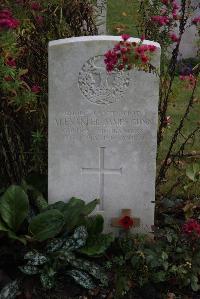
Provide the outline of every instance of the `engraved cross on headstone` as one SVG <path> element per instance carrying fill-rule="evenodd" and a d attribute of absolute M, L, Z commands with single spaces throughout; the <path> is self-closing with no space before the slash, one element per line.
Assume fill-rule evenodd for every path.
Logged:
<path fill-rule="evenodd" d="M 100 210 L 104 211 L 104 175 L 108 175 L 106 174 L 113 175 L 122 175 L 122 168 L 118 169 L 112 169 L 106 168 L 104 167 L 104 163 L 105 147 L 100 147 L 99 150 L 99 168 L 82 168 L 82 174 L 99 174 L 99 192 L 100 206 Z"/>

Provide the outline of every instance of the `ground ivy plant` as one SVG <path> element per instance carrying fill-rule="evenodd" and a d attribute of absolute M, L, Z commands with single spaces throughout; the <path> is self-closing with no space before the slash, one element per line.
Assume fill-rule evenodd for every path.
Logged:
<path fill-rule="evenodd" d="M 108 282 L 107 276 L 102 266 L 101 266 L 92 259 L 103 255 L 114 239 L 113 234 L 103 234 L 103 217 L 99 215 L 90 216 L 91 212 L 95 209 L 100 200 L 96 199 L 86 204 L 83 200 L 76 198 L 72 198 L 66 203 L 61 201 L 48 205 L 41 193 L 34 189 L 33 187 L 23 183 L 23 186 L 10 186 L 0 198 L 0 232 L 3 237 L 13 243 L 21 243 L 21 251 L 25 252 L 24 259 L 18 266 L 19 274 L 14 281 L 3 288 L 0 293 L 0 299 L 9 298 L 16 298 L 16 292 L 20 291 L 20 286 L 24 279 L 35 277 L 39 278 L 42 287 L 47 290 L 53 288 L 56 282 L 57 277 L 61 275 L 66 279 L 70 277 L 77 283 L 87 289 L 92 289 L 99 285 L 106 286 Z M 31 213 L 32 206 L 31 195 L 37 208 L 37 212 Z"/>

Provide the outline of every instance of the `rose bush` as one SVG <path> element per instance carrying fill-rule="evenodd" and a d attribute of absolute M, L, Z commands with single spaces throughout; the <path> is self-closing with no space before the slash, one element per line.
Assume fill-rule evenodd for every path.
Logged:
<path fill-rule="evenodd" d="M 29 0 L 7 1 L 2 0 L 0 4 L 0 112 L 0 152 L 1 170 L 0 168 L 1 187 L 14 183 L 20 183 L 22 179 L 33 172 L 43 174 L 47 174 L 47 124 L 48 72 L 47 67 L 48 63 L 47 50 L 48 42 L 51 40 L 73 36 L 87 35 L 96 33 L 96 29 L 93 16 L 93 8 L 90 2 L 81 0 L 75 1 L 70 0 L 62 1 L 57 0 L 51 1 L 33 1 Z"/>

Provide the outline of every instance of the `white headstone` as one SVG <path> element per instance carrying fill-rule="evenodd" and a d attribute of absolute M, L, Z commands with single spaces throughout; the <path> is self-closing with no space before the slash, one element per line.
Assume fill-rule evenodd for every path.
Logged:
<path fill-rule="evenodd" d="M 97 17 L 96 21 L 98 33 L 99 35 L 103 35 L 106 34 L 107 30 L 106 31 L 107 25 L 106 27 L 107 15 L 107 0 L 96 0 L 96 13 Z"/>
<path fill-rule="evenodd" d="M 185 27 L 185 31 L 182 37 L 179 50 L 180 54 L 179 58 L 182 59 L 194 57 L 197 57 L 197 52 L 200 47 L 198 43 L 200 38 L 199 33 L 197 29 L 197 26 L 193 25 L 191 26 L 192 21 L 195 17 L 199 16 L 200 10 L 200 0 L 191 0 L 191 5 L 196 8 L 189 18 Z M 178 26 L 177 26 L 175 32 L 176 30 L 177 36 L 179 33 L 179 24 L 177 21 Z M 178 2 L 181 6 L 181 0 L 178 0 Z"/>
<path fill-rule="evenodd" d="M 157 120 L 159 91 L 159 78 L 155 74 L 134 70 L 122 72 L 116 71 L 111 74 L 107 73 L 104 64 L 104 53 L 119 41 L 121 37 L 105 36 L 82 37 L 72 38 L 50 42 L 49 47 L 49 174 L 48 179 L 50 203 L 59 200 L 67 201 L 73 196 L 89 201 L 100 197 L 101 202 L 98 208 L 104 216 L 107 229 L 111 231 L 110 223 L 112 218 L 119 217 L 122 209 L 132 209 L 133 216 L 141 218 L 141 230 L 149 230 L 154 221 L 154 209 L 155 191 Z M 157 48 L 153 63 L 158 69 L 160 61 L 160 49 L 159 44 L 145 40 L 145 44 L 154 44 Z M 139 43 L 138 39 L 131 40 Z"/>

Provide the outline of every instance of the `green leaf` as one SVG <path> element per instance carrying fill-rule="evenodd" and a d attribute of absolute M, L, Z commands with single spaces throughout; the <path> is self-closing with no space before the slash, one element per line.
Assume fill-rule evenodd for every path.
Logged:
<path fill-rule="evenodd" d="M 72 271 L 68 271 L 67 274 L 71 276 L 78 284 L 87 289 L 94 289 L 96 286 L 92 279 L 87 273 L 77 270 L 70 270 Z"/>
<path fill-rule="evenodd" d="M 81 248 L 82 247 L 86 244 L 86 242 L 88 235 L 86 228 L 83 226 L 79 226 L 81 227 L 76 228 L 72 237 L 68 238 L 66 241 L 63 245 L 61 249 L 61 250 L 70 251 Z"/>
<path fill-rule="evenodd" d="M 85 246 L 79 250 L 80 252 L 89 256 L 98 256 L 103 254 L 109 247 L 114 240 L 114 236 L 111 234 L 106 234 L 108 235 L 101 234 L 96 238 L 95 236 L 88 238 L 87 242 Z"/>
<path fill-rule="evenodd" d="M 198 283 L 198 277 L 197 277 L 193 275 L 191 278 L 191 287 L 194 292 L 196 292 L 200 289 L 200 285 Z"/>
<path fill-rule="evenodd" d="M 28 265 L 38 266 L 41 265 L 45 264 L 48 260 L 47 257 L 40 253 L 36 251 L 31 251 L 27 253 L 26 254 L 24 257 L 25 260 L 28 260 Z"/>
<path fill-rule="evenodd" d="M 96 199 L 92 201 L 85 205 L 82 211 L 82 215 L 87 216 L 91 213 L 93 212 L 93 211 L 100 202 L 100 200 L 98 199 Z"/>
<path fill-rule="evenodd" d="M 16 281 L 13 281 L 8 284 L 1 289 L 0 294 L 0 299 L 15 299 L 19 290 L 19 286 L 20 284 L 18 280 L 14 280 Z"/>
<path fill-rule="evenodd" d="M 9 227 L 8 229 L 1 219 L 0 218 L 0 231 L 4 231 L 5 232 L 9 231 Z"/>
<path fill-rule="evenodd" d="M 53 209 L 44 212 L 40 214 L 33 218 L 29 226 L 29 230 L 30 232 L 34 237 L 36 239 L 40 241 L 44 241 L 50 238 L 52 238 L 59 234 L 63 227 L 64 223 L 64 217 L 62 213 L 55 209 Z"/>
<path fill-rule="evenodd" d="M 59 248 L 60 250 L 66 240 L 66 238 L 55 238 L 57 239 L 53 239 L 48 242 L 46 248 L 47 253 L 51 253 L 59 250 Z"/>
<path fill-rule="evenodd" d="M 84 201 L 80 199 L 76 198 L 71 198 L 69 202 L 65 205 L 65 207 L 63 211 L 64 216 L 67 229 L 71 231 L 72 230 L 81 223 L 81 215 L 83 218 L 82 212 L 85 205 Z"/>
<path fill-rule="evenodd" d="M 95 264 L 95 263 L 81 259 L 76 259 L 78 258 L 70 260 L 69 259 L 69 263 L 74 267 L 80 270 L 86 271 L 87 272 L 95 278 L 99 280 L 100 280 L 103 285 L 107 285 L 108 281 L 108 278 L 106 274 L 100 266 Z"/>
<path fill-rule="evenodd" d="M 162 271 L 158 271 L 158 272 L 153 273 L 152 278 L 153 276 L 153 279 L 155 282 L 156 283 L 162 282 L 166 280 L 166 272 Z"/>
<path fill-rule="evenodd" d="M 21 271 L 22 272 L 27 275 L 35 275 L 40 273 L 41 271 L 37 266 L 27 265 L 23 265 L 25 266 L 20 266 L 18 267 Z"/>
<path fill-rule="evenodd" d="M 59 202 L 56 202 L 52 204 L 48 205 L 47 210 L 57 209 L 58 210 L 63 213 L 65 210 L 67 206 L 67 204 L 61 201 L 57 201 Z"/>
<path fill-rule="evenodd" d="M 134 269 L 139 266 L 140 261 L 140 257 L 136 255 L 131 258 L 131 263 Z"/>
<path fill-rule="evenodd" d="M 42 285 L 45 289 L 49 289 L 53 288 L 54 284 L 54 277 L 52 276 L 47 275 L 49 274 L 43 273 L 40 275 L 40 280 Z"/>
<path fill-rule="evenodd" d="M 3 195 L 1 198 L 0 203 L 0 213 L 3 220 L 8 226 L 8 227 L 14 231 L 18 230 L 25 219 L 27 217 L 29 208 L 29 203 L 27 195 L 21 187 L 19 186 L 11 185 Z"/>
<path fill-rule="evenodd" d="M 196 163 L 192 163 L 194 164 L 190 164 L 186 169 L 186 176 L 191 180 L 194 182 L 198 179 L 196 177 L 200 171 L 200 165 Z"/>
<path fill-rule="evenodd" d="M 88 218 L 87 217 L 86 224 L 87 230 L 89 235 L 95 235 L 95 236 L 101 233 L 102 233 L 104 225 L 104 218 L 100 215 L 94 215 L 96 216 L 92 216 Z"/>
<path fill-rule="evenodd" d="M 17 236 L 14 232 L 10 231 L 8 231 L 8 237 L 14 240 L 18 240 L 19 241 L 25 245 L 27 244 L 27 242 L 24 236 Z"/>

